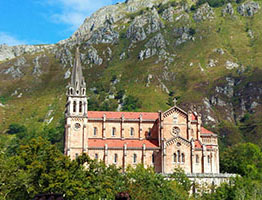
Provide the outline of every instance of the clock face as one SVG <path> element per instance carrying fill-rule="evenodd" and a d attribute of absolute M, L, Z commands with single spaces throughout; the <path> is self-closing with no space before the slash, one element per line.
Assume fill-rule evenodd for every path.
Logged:
<path fill-rule="evenodd" d="M 172 131 L 173 135 L 178 135 L 180 132 L 180 128 L 175 126 L 176 127 L 173 127 Z"/>
<path fill-rule="evenodd" d="M 77 123 L 75 123 L 75 129 L 78 130 L 81 128 L 81 124 Z"/>

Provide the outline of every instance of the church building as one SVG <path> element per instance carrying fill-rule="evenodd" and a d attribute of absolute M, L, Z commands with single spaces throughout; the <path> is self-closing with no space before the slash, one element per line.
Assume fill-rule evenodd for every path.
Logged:
<path fill-rule="evenodd" d="M 82 72 L 79 53 L 79 48 L 77 48 L 71 79 L 67 92 L 65 135 L 65 146 L 64 153 L 72 159 L 83 153 L 87 154 L 93 159 L 101 160 L 109 165 L 113 163 L 124 170 L 130 165 L 134 167 L 141 162 L 146 167 L 154 167 L 156 172 L 168 174 L 173 172 L 175 168 L 180 167 L 187 173 L 219 173 L 219 150 L 218 146 L 217 135 L 206 129 L 202 126 L 201 115 L 193 111 L 186 112 L 175 105 L 164 112 L 123 112 L 89 111 L 86 93 L 86 84 Z"/>

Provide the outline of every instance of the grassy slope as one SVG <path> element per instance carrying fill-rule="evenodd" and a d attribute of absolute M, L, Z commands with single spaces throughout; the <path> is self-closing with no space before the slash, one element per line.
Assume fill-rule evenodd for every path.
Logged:
<path fill-rule="evenodd" d="M 176 96 L 180 96 L 180 103 L 187 103 L 202 104 L 202 98 L 212 93 L 215 85 L 222 82 L 225 76 L 231 76 L 240 77 L 235 70 L 227 70 L 224 63 L 229 60 L 242 65 L 249 70 L 240 76 L 247 82 L 254 79 L 253 70 L 256 68 L 262 68 L 262 53 L 260 49 L 262 41 L 261 37 L 262 33 L 261 26 L 262 28 L 262 12 L 257 13 L 254 17 L 250 18 L 241 16 L 236 13 L 234 17 L 229 16 L 225 17 L 221 17 L 221 8 L 215 9 L 216 17 L 214 20 L 196 24 L 192 19 L 189 26 L 196 30 L 195 41 L 189 41 L 183 44 L 178 47 L 174 47 L 174 37 L 172 31 L 175 26 L 181 26 L 184 24 L 177 24 L 165 23 L 166 27 L 166 31 L 162 30 L 164 36 L 170 39 L 168 48 L 170 52 L 176 54 L 175 62 L 169 66 L 169 71 L 174 73 L 176 77 L 174 81 L 163 81 L 170 91 L 174 91 Z M 65 87 L 68 80 L 64 80 L 63 77 L 65 71 L 54 57 L 53 55 L 48 55 L 48 63 L 45 67 L 46 73 L 39 78 L 32 77 L 30 73 L 21 80 L 17 81 L 0 79 L 1 88 L 2 102 L 7 104 L 5 108 L 0 107 L 0 131 L 5 131 L 9 124 L 15 122 L 24 124 L 29 127 L 39 129 L 45 125 L 44 120 L 52 117 L 45 117 L 50 109 L 55 111 L 50 115 L 55 117 L 50 126 L 56 126 L 57 122 L 62 118 L 64 109 L 65 99 Z M 168 99 L 168 95 L 160 89 L 158 80 L 156 78 L 162 74 L 164 63 L 161 62 L 155 65 L 156 57 L 151 58 L 144 61 L 138 61 L 137 56 L 146 41 L 138 43 L 131 53 L 129 54 L 127 59 L 120 61 L 118 56 L 129 46 L 129 41 L 122 37 L 118 45 L 108 45 L 113 51 L 112 61 L 106 62 L 101 66 L 85 67 L 84 71 L 87 81 L 88 88 L 92 88 L 98 84 L 110 89 L 110 80 L 114 74 L 122 81 L 116 85 L 117 90 L 125 89 L 128 94 L 138 97 L 142 102 L 142 108 L 139 110 L 148 111 L 166 110 L 168 107 L 166 103 Z M 8 96 L 17 88 L 20 88 L 24 95 L 20 98 Z M 209 59 L 217 60 L 217 66 L 210 68 L 206 67 Z M 146 87 L 146 82 L 148 74 L 153 74 L 153 78 L 150 87 Z M 30 62 L 30 66 L 27 70 L 32 70 L 32 60 L 35 55 L 24 55 Z M 221 55 L 212 51 L 216 48 L 221 48 L 225 50 L 225 54 Z M 247 29 L 252 29 L 256 38 L 252 39 L 248 36 Z M 97 47 L 100 56 L 107 45 L 98 45 Z M 262 74 L 260 70 L 256 78 L 260 79 L 259 73 Z M 2 63 L 1 66 L 5 66 L 8 63 Z M 203 73 L 200 69 L 200 66 L 204 69 Z M 222 111 L 217 111 L 219 116 Z M 25 88 L 30 88 L 26 92 Z M 191 19 L 193 13 L 190 14 Z M 193 63 L 192 67 L 189 63 Z"/>

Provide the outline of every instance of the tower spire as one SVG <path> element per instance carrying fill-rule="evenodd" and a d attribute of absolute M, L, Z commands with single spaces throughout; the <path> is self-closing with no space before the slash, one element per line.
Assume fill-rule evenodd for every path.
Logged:
<path fill-rule="evenodd" d="M 83 76 L 81 62 L 80 57 L 79 44 L 76 49 L 75 56 L 74 64 L 72 72 L 71 81 L 69 89 L 69 94 L 72 94 L 77 96 L 80 95 L 85 95 L 86 84 Z"/>

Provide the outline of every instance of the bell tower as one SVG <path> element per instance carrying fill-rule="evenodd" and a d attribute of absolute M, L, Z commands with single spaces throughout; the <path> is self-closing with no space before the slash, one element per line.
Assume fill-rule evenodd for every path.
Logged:
<path fill-rule="evenodd" d="M 74 65 L 72 70 L 71 81 L 68 86 L 68 89 L 66 94 L 67 98 L 65 117 L 65 137 L 64 154 L 74 158 L 86 151 L 85 142 L 86 138 L 87 116 L 88 104 L 86 94 L 86 84 L 83 76 L 80 58 L 79 46 L 76 48 Z"/>

